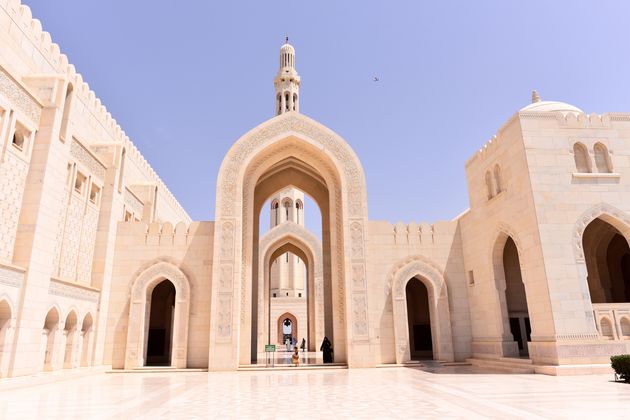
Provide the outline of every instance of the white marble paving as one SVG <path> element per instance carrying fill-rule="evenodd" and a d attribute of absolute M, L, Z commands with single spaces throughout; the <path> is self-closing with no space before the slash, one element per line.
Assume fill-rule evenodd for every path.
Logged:
<path fill-rule="evenodd" d="M 560 377 L 537 375 L 488 374 L 470 366 L 426 371 L 409 368 L 389 368 L 342 370 L 206 373 L 143 373 L 109 374 L 98 372 L 79 375 L 67 373 L 0 381 L 0 419 L 109 419 L 144 418 L 148 419 L 245 418 L 323 419 L 346 418 L 406 418 L 568 418 L 628 418 L 630 414 L 630 384 L 614 383 L 611 375 Z"/>

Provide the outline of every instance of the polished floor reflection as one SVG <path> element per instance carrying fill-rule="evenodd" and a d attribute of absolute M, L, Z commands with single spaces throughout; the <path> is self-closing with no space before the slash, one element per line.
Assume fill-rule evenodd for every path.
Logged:
<path fill-rule="evenodd" d="M 472 367 L 451 367 L 426 371 L 415 368 L 388 368 L 345 370 L 319 370 L 214 373 L 136 373 L 116 374 L 94 373 L 70 374 L 61 373 L 0 381 L 0 419 L 136 418 L 158 419 L 205 418 L 406 418 L 594 418 L 627 418 L 630 402 L 630 384 L 612 383 L 612 375 L 557 377 L 534 375 L 489 374 Z"/>

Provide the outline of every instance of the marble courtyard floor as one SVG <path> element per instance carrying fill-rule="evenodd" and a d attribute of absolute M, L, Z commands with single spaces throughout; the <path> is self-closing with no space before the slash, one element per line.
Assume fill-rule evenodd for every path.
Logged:
<path fill-rule="evenodd" d="M 539 375 L 486 374 L 472 367 L 444 368 L 426 371 L 403 367 L 397 368 L 210 373 L 201 372 L 171 373 L 120 373 L 108 374 L 101 372 L 59 373 L 0 381 L 0 419 L 38 419 L 55 418 L 66 419 L 145 418 L 149 419 L 218 418 L 280 418 L 284 419 L 337 418 L 559 418 L 628 418 L 630 414 L 630 384 L 612 383 L 612 375 L 554 377 Z"/>

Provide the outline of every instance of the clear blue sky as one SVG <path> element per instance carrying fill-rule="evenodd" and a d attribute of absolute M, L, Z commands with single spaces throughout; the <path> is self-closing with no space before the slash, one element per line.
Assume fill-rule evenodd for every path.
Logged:
<path fill-rule="evenodd" d="M 630 1 L 281 1 L 128 1 L 31 0 L 26 3 L 120 124 L 194 219 L 213 220 L 216 176 L 224 154 L 242 134 L 274 115 L 273 78 L 277 69 L 279 49 L 286 33 L 297 50 L 296 64 L 302 78 L 301 111 L 336 131 L 352 145 L 362 162 L 368 180 L 369 218 L 396 221 L 432 221 L 452 218 L 469 206 L 463 163 L 517 110 L 530 102 L 530 90 L 536 88 L 544 100 L 563 100 L 589 112 L 630 111 L 630 22 Z M 382 79 L 377 84 L 371 80 L 376 75 Z"/>

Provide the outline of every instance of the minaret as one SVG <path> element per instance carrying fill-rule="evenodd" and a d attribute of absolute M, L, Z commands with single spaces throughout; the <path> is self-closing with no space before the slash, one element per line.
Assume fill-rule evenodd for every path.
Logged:
<path fill-rule="evenodd" d="M 280 298 L 284 297 L 299 298 L 305 298 L 305 272 L 306 268 L 304 262 L 297 256 L 291 253 L 287 253 L 280 256 L 272 263 L 270 281 L 270 291 L 272 297 Z M 304 193 L 294 188 L 288 188 L 279 192 L 271 198 L 270 219 L 270 225 L 271 229 L 283 223 L 295 223 L 304 227 Z"/>
<path fill-rule="evenodd" d="M 287 36 L 284 43 L 280 50 L 280 60 L 278 73 L 274 79 L 274 84 L 276 96 L 275 107 L 277 115 L 292 111 L 299 112 L 299 94 L 300 78 L 295 67 L 295 50 L 293 46 L 289 44 Z"/>

